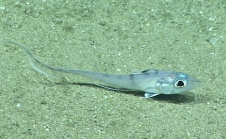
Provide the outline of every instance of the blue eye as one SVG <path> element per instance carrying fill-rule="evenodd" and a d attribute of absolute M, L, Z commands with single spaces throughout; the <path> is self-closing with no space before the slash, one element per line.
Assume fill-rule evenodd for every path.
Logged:
<path fill-rule="evenodd" d="M 186 80 L 182 79 L 177 79 L 175 82 L 175 87 L 182 87 L 186 86 L 187 82 Z"/>

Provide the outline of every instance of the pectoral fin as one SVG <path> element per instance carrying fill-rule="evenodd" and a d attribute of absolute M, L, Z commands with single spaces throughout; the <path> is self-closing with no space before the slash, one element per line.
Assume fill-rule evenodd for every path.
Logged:
<path fill-rule="evenodd" d="M 150 93 L 145 93 L 144 97 L 145 95 L 145 98 L 150 98 L 158 95 L 160 94 Z"/>
<path fill-rule="evenodd" d="M 160 92 L 157 88 L 151 87 L 149 87 L 145 89 L 144 92 L 146 92 L 144 96 L 146 97 L 144 98 L 150 98 L 156 96 L 160 94 Z"/>

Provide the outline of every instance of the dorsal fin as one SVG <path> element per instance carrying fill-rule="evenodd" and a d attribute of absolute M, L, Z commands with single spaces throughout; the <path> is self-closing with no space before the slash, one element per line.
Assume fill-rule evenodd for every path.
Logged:
<path fill-rule="evenodd" d="M 145 74 L 156 73 L 158 71 L 156 70 L 148 69 L 146 70 L 139 71 L 135 72 L 130 73 L 132 74 Z"/>

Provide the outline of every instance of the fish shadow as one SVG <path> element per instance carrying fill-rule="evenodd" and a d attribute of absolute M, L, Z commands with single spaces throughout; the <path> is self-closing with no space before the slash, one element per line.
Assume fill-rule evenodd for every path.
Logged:
<path fill-rule="evenodd" d="M 191 103 L 195 101 L 195 98 L 194 93 L 190 92 L 187 93 L 177 94 L 164 95 L 166 94 L 161 94 L 152 98 L 153 99 L 159 101 L 165 101 L 165 102 L 178 104 L 185 103 Z"/>
<path fill-rule="evenodd" d="M 189 103 L 194 102 L 194 94 L 191 92 L 187 93 L 179 94 L 169 94 L 171 95 L 161 94 L 154 97 L 150 98 L 151 99 L 159 101 L 165 101 L 165 102 L 178 104 L 183 103 Z M 144 97 L 144 92 L 139 91 L 129 90 L 118 88 L 112 88 L 114 87 L 103 85 L 105 86 L 89 83 L 71 82 L 54 82 L 54 84 L 59 85 L 72 85 L 87 86 L 92 87 L 99 88 L 112 91 L 119 93 L 127 94 L 136 96 L 140 97 Z M 148 97 L 147 99 L 149 99 Z"/>

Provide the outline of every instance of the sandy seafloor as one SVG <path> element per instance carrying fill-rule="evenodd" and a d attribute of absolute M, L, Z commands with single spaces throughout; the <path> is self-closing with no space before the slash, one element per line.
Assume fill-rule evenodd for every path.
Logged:
<path fill-rule="evenodd" d="M 184 72 L 202 80 L 202 84 L 191 92 L 180 95 L 165 95 L 149 99 L 143 98 L 143 93 L 138 94 L 114 92 L 88 86 L 70 85 L 56 85 L 52 82 L 63 82 L 62 78 L 52 78 L 36 72 L 30 65 L 27 57 L 19 47 L 9 44 L 0 44 L 1 71 L 0 76 L 1 81 L 0 94 L 0 138 L 82 138 L 93 139 L 100 138 L 105 139 L 109 138 L 134 139 L 170 138 L 177 139 L 185 138 L 190 139 L 226 139 L 226 93 L 225 85 L 226 49 L 225 45 L 226 29 L 226 0 L 198 0 L 188 1 L 166 0 L 133 0 L 123 1 L 119 0 L 77 1 L 66 1 L 62 0 L 54 1 L 47 0 L 39 1 L 0 0 L 0 40 L 5 39 L 13 40 L 24 44 L 44 63 L 59 67 L 90 70 L 114 74 L 128 74 L 134 71 L 149 69 L 168 70 Z M 94 82 L 83 78 L 75 76 L 67 78 L 68 82 Z"/>

